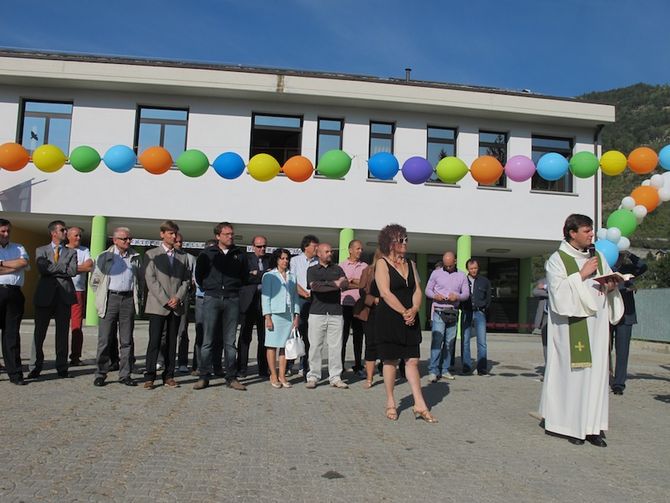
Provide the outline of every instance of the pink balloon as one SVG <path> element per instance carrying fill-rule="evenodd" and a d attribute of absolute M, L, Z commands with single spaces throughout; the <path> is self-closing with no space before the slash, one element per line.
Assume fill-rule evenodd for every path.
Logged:
<path fill-rule="evenodd" d="M 528 180 L 532 177 L 536 170 L 534 162 L 529 158 L 523 155 L 517 155 L 508 159 L 504 169 L 506 176 L 513 181 L 520 182 Z"/>

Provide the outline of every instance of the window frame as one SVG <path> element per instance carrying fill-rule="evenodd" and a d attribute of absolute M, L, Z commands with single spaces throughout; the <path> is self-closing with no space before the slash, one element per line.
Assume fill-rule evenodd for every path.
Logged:
<path fill-rule="evenodd" d="M 443 145 L 453 145 L 454 157 L 457 157 L 457 142 L 459 131 L 457 127 L 440 126 L 432 124 L 426 124 L 426 158 L 428 161 L 428 149 L 430 144 L 433 143 Z M 453 140 L 434 137 L 430 136 L 430 129 L 436 129 L 453 131 Z M 426 185 L 443 186 L 460 187 L 460 185 L 458 184 L 445 183 L 437 177 L 434 180 L 430 179 L 424 183 Z M 437 164 L 432 168 L 436 170 Z"/>
<path fill-rule="evenodd" d="M 19 104 L 19 117 L 18 126 L 16 134 L 16 143 L 21 145 L 32 155 L 33 150 L 23 144 L 23 135 L 24 131 L 26 114 L 31 117 L 45 117 L 44 139 L 39 146 L 48 144 L 49 132 L 49 123 L 52 118 L 64 119 L 65 114 L 46 112 L 26 112 L 26 103 L 48 103 L 64 105 L 69 105 L 72 107 L 69 115 L 70 124 L 68 134 L 67 149 L 64 150 L 65 155 L 68 156 L 70 148 L 72 129 L 72 120 L 74 105 L 74 100 L 37 99 L 21 97 Z"/>
<path fill-rule="evenodd" d="M 368 160 L 372 156 L 371 152 L 373 139 L 391 140 L 391 149 L 389 153 L 394 154 L 395 143 L 396 123 L 394 122 L 374 120 L 370 120 L 369 123 Z M 391 126 L 391 133 L 373 133 L 373 124 L 385 125 L 386 126 Z M 369 169 L 367 171 L 367 180 L 372 180 L 382 182 L 395 182 L 395 180 L 380 180 L 372 175 Z"/>
<path fill-rule="evenodd" d="M 534 152 L 541 152 L 543 154 L 554 152 L 564 156 L 569 161 L 574 154 L 575 139 L 570 137 L 564 137 L 541 134 L 531 134 L 531 160 Z M 559 180 L 549 181 L 542 180 L 549 184 L 549 188 L 537 188 L 533 187 L 534 182 L 539 176 L 536 171 L 531 179 L 531 192 L 550 193 L 555 194 L 574 195 L 574 177 L 569 169 L 565 176 Z M 565 141 L 569 143 L 569 157 L 564 155 L 568 153 L 568 149 L 558 149 L 555 147 L 540 147 L 536 148 L 533 143 L 536 138 L 544 140 Z M 561 181 L 565 181 L 566 185 L 569 185 L 569 190 L 564 190 L 552 189 L 550 185 Z"/>
<path fill-rule="evenodd" d="M 295 131 L 299 132 L 299 136 L 298 147 L 299 151 L 297 155 L 302 155 L 302 145 L 304 125 L 304 115 L 300 114 L 287 114 L 268 112 L 251 112 L 251 122 L 249 144 L 249 150 L 250 158 L 253 157 L 254 143 L 253 145 L 255 126 L 255 120 L 257 116 L 280 117 L 294 119 L 299 119 L 300 123 L 298 128 L 275 126 L 263 126 L 257 129 L 273 131 Z M 276 159 L 282 167 L 283 163 L 280 159 Z M 282 149 L 287 150 L 285 145 Z M 268 153 L 266 152 L 257 152 L 260 153 Z M 283 175 L 282 171 L 279 175 Z"/>

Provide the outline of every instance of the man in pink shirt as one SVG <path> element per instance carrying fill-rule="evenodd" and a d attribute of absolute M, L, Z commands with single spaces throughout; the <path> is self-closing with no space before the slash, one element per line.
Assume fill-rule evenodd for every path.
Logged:
<path fill-rule="evenodd" d="M 363 249 L 361 241 L 357 240 L 352 240 L 348 247 L 349 257 L 339 264 L 345 273 L 351 289 L 346 290 L 341 293 L 341 301 L 343 312 L 342 366 L 343 371 L 345 369 L 344 362 L 345 360 L 346 348 L 350 330 L 353 332 L 354 362 L 353 371 L 358 377 L 365 377 L 365 373 L 362 361 L 363 337 L 363 327 L 361 321 L 353 316 L 353 307 L 360 296 L 359 291 L 359 281 L 363 271 L 368 265 L 360 260 Z"/>

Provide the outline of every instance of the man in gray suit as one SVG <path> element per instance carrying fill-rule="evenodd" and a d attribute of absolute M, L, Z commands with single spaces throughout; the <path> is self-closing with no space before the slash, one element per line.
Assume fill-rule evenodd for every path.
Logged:
<path fill-rule="evenodd" d="M 62 378 L 72 377 L 68 372 L 68 345 L 71 305 L 77 302 L 72 278 L 77 275 L 77 252 L 63 245 L 66 229 L 65 223 L 59 219 L 49 223 L 48 228 L 51 238 L 51 243 L 36 249 L 36 263 L 40 276 L 34 296 L 35 314 L 34 340 L 31 353 L 30 372 L 27 377 L 33 379 L 39 377 L 43 367 L 44 358 L 43 345 L 51 318 L 55 319 L 56 329 L 55 333 L 56 367 L 58 376 Z"/>
<path fill-rule="evenodd" d="M 166 323 L 167 331 L 164 357 L 165 365 L 162 375 L 163 384 L 170 388 L 179 387 L 174 378 L 175 368 L 177 334 L 181 318 L 185 314 L 185 302 L 189 293 L 191 282 L 191 272 L 185 254 L 174 247 L 179 229 L 176 223 L 168 220 L 160 225 L 160 235 L 162 242 L 159 246 L 146 252 L 144 259 L 144 279 L 147 292 L 145 311 L 149 320 L 149 339 L 146 357 L 145 389 L 153 389 L 156 376 L 156 365 L 161 344 L 161 339 Z"/>

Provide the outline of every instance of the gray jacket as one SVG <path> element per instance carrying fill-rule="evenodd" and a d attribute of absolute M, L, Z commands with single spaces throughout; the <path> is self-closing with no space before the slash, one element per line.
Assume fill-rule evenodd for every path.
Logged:
<path fill-rule="evenodd" d="M 114 253 L 114 245 L 98 256 L 95 262 L 95 267 L 89 282 L 91 289 L 96 293 L 96 306 L 99 317 L 105 317 L 106 313 L 108 292 L 110 280 L 109 273 L 111 269 Z M 132 268 L 132 272 L 134 280 L 133 293 L 135 309 L 136 314 L 140 312 L 141 289 L 140 280 L 141 263 L 140 256 L 134 249 L 129 248 L 128 251 Z"/>

